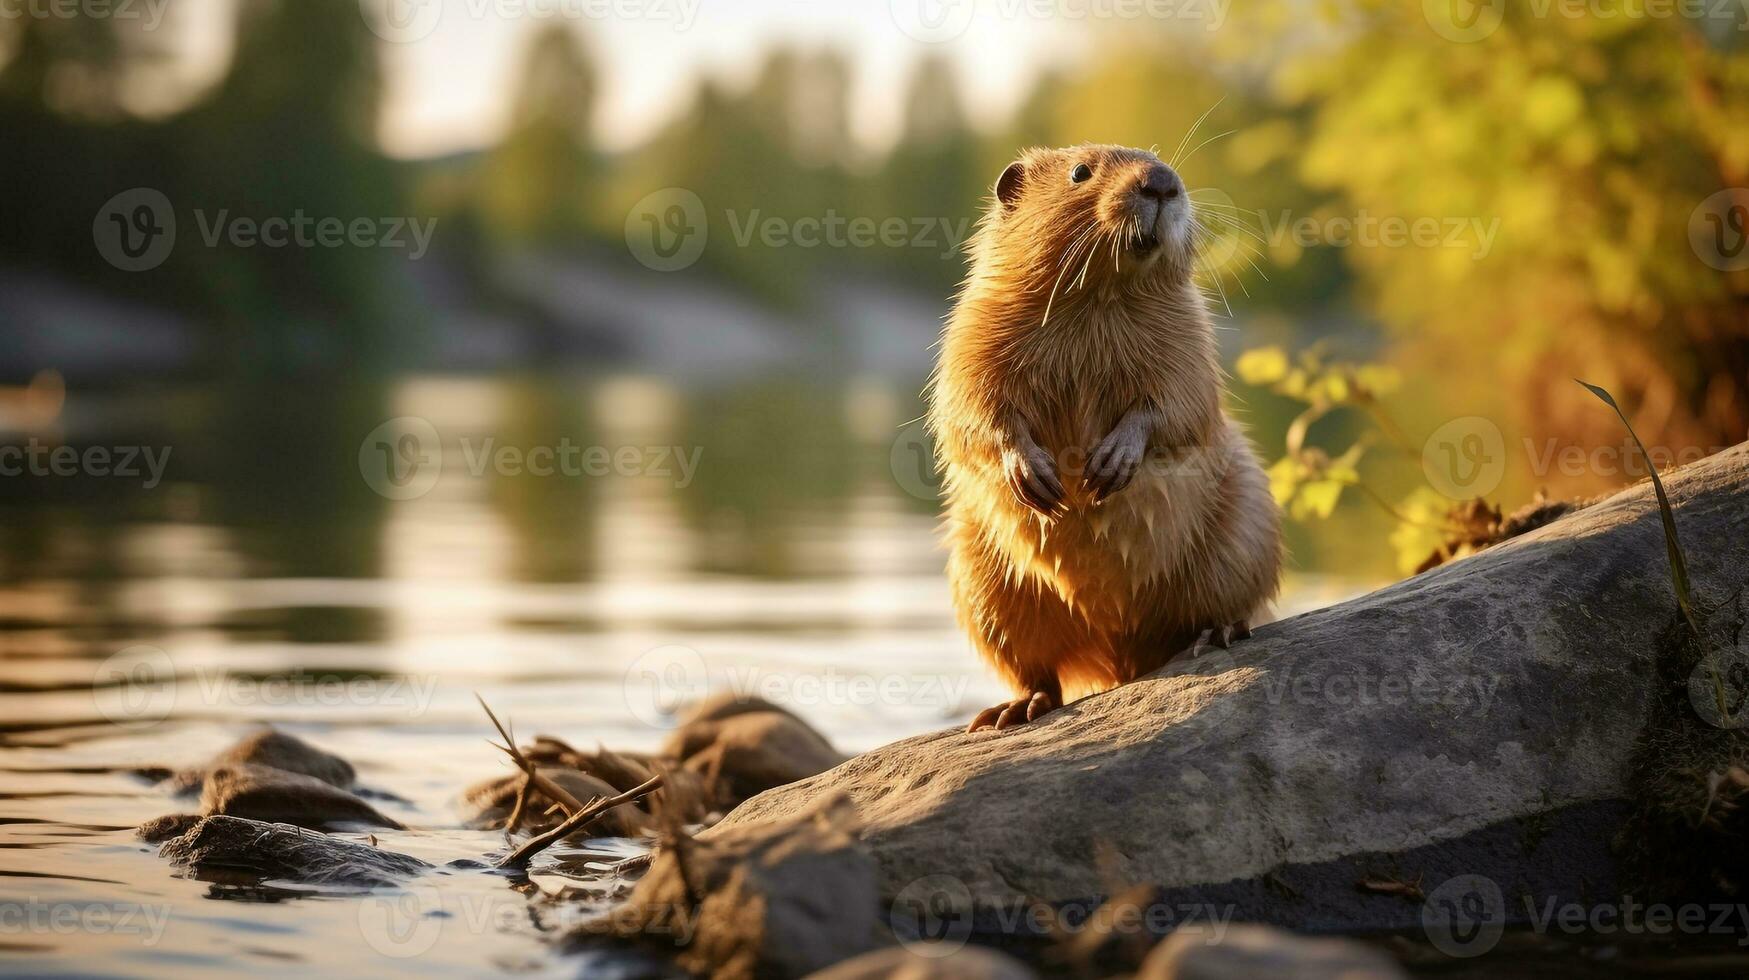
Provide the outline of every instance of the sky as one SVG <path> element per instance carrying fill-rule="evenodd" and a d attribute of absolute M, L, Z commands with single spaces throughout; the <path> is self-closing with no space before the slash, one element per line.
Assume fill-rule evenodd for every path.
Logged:
<path fill-rule="evenodd" d="M 774 43 L 829 44 L 847 52 L 853 63 L 852 117 L 856 137 L 875 149 L 896 137 L 906 77 L 917 58 L 932 51 L 944 53 L 959 63 L 967 104 L 975 123 L 995 123 L 1012 110 L 1035 73 L 1046 65 L 1075 57 L 1077 35 L 1060 22 L 1004 11 L 999 0 L 361 0 L 365 5 L 439 3 L 434 19 L 404 18 L 404 31 L 379 19 L 388 91 L 381 137 L 388 153 L 419 158 L 492 144 L 502 132 L 525 46 L 535 31 L 556 21 L 574 24 L 600 66 L 603 87 L 597 122 L 601 143 L 614 150 L 637 144 L 683 107 L 701 76 L 748 82 L 764 54 Z"/>

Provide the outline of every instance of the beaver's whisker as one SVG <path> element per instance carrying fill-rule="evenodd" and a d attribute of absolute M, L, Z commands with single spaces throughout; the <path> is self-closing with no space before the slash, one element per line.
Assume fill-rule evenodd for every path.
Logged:
<path fill-rule="evenodd" d="M 1054 307 L 1054 300 L 1068 266 L 1066 262 L 1060 262 L 1060 269 L 1053 285 L 1040 323 L 1041 328 L 1048 323 L 1051 312 Z M 1065 260 L 1076 245 L 1086 238 L 1086 236 L 1095 230 L 1097 226 L 1096 220 L 1090 221 L 1088 229 L 1082 233 L 1064 254 Z"/>
<path fill-rule="evenodd" d="M 1187 131 L 1175 150 L 1169 165 L 1175 169 L 1178 164 L 1179 156 L 1205 120 L 1210 114 L 1224 102 L 1224 96 L 1204 111 Z"/>
<path fill-rule="evenodd" d="M 1069 264 L 1069 259 L 1078 245 L 1097 229 L 1097 219 L 1089 219 L 1088 223 L 1080 231 L 1059 257 L 1056 267 L 1058 272 L 1057 279 L 1059 283 L 1063 272 Z M 1035 292 L 1038 286 L 1030 286 L 1026 292 Z M 1052 290 L 1054 296 L 1055 285 Z"/>
<path fill-rule="evenodd" d="M 1091 260 L 1096 253 L 1103 237 L 1107 233 L 1103 231 L 1093 239 L 1093 243 L 1088 249 L 1080 272 L 1075 283 L 1071 288 L 1072 290 L 1084 284 Z"/>
<path fill-rule="evenodd" d="M 1256 230 L 1258 226 L 1251 220 L 1257 216 L 1254 212 L 1238 209 L 1225 210 L 1222 206 L 1192 201 L 1190 210 L 1202 214 L 1221 217 L 1249 228 Z"/>
<path fill-rule="evenodd" d="M 1086 226 L 1081 230 L 1059 258 L 1057 265 L 1059 271 L 1071 263 L 1071 257 L 1080 244 L 1097 231 L 1098 227 L 1097 219 L 1089 219 Z"/>
<path fill-rule="evenodd" d="M 1210 233 L 1234 233 L 1246 236 L 1256 242 L 1255 247 L 1251 242 L 1240 239 L 1235 239 L 1235 243 L 1243 247 L 1255 249 L 1259 246 L 1266 246 L 1269 242 L 1253 230 L 1241 225 L 1236 225 L 1222 221 L 1218 215 L 1196 215 L 1195 219 L 1203 230 Z M 1211 225 L 1201 220 L 1206 218 L 1220 223 Z"/>
<path fill-rule="evenodd" d="M 1077 279 L 1076 288 L 1084 286 L 1094 258 L 1109 236 L 1116 234 L 1116 230 L 1104 229 L 1093 241 L 1084 258 L 1082 267 Z"/>
<path fill-rule="evenodd" d="M 1213 285 L 1219 294 L 1220 301 L 1228 316 L 1232 317 L 1232 310 L 1218 271 L 1210 269 L 1204 261 L 1202 270 L 1207 274 L 1213 272 L 1210 276 Z M 1201 227 L 1193 217 L 1192 222 L 1197 227 Z"/>
<path fill-rule="evenodd" d="M 1213 276 L 1217 289 L 1221 289 L 1221 297 L 1226 300 L 1226 290 L 1221 283 L 1221 270 L 1209 261 L 1209 253 L 1196 254 L 1196 261 L 1206 275 Z M 1246 287 L 1244 278 L 1234 275 L 1233 282 L 1237 283 L 1239 291 L 1244 293 L 1246 298 L 1251 300 L 1251 287 Z M 1258 269 L 1258 262 L 1251 262 L 1251 256 L 1242 254 L 1245 260 L 1251 263 L 1251 268 L 1257 270 L 1259 275 L 1263 275 L 1263 269 Z M 1245 245 L 1245 243 L 1235 241 L 1235 245 Z M 1198 221 L 1198 229 L 1203 227 Z M 1266 275 L 1262 278 L 1271 278 Z"/>
<path fill-rule="evenodd" d="M 1198 145 L 1185 155 L 1184 162 L 1188 163 L 1191 158 L 1198 151 L 1209 144 L 1227 136 L 1231 135 L 1238 130 L 1233 129 L 1209 138 Z"/>

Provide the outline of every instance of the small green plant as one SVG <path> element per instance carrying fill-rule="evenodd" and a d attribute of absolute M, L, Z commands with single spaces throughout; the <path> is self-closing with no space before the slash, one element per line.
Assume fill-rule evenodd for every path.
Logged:
<path fill-rule="evenodd" d="M 1658 502 L 1673 587 L 1679 608 L 1688 627 L 1705 656 L 1705 638 L 1696 613 L 1685 557 L 1679 538 L 1672 508 L 1654 461 L 1613 396 L 1604 388 L 1575 379 L 1580 384 L 1614 410 L 1645 459 Z M 1728 722 L 1734 720 L 1728 702 L 1727 691 L 1716 660 L 1706 657 L 1716 709 L 1720 718 Z"/>
<path fill-rule="evenodd" d="M 1615 411 L 1646 461 L 1659 505 L 1673 585 L 1681 612 L 1697 638 L 1702 635 L 1694 610 L 1685 558 L 1679 539 L 1672 509 L 1654 461 L 1616 401 L 1605 388 L 1574 379 Z"/>
<path fill-rule="evenodd" d="M 1405 499 L 1394 504 L 1362 479 L 1359 467 L 1362 457 L 1382 441 L 1390 452 L 1417 459 L 1420 452 L 1386 411 L 1382 401 L 1401 385 L 1400 372 L 1388 365 L 1327 359 L 1317 346 L 1292 356 L 1277 346 L 1248 350 L 1234 365 L 1239 379 L 1305 405 L 1286 430 L 1284 454 L 1268 469 L 1272 495 L 1290 517 L 1303 521 L 1330 517 L 1348 487 L 1360 491 L 1398 522 L 1390 538 L 1403 572 L 1412 573 L 1432 555 L 1452 558 L 1451 540 L 1462 537 L 1466 526 L 1451 506 L 1451 501 L 1428 486 L 1420 486 Z M 1311 427 L 1323 418 L 1342 410 L 1361 412 L 1372 426 L 1344 450 L 1335 453 L 1307 442 Z"/>

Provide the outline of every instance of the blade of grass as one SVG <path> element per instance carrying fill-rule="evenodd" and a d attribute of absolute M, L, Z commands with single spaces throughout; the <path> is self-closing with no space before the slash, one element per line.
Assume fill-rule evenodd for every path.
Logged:
<path fill-rule="evenodd" d="M 1659 505 L 1673 583 L 1680 609 L 1697 638 L 1701 637 L 1701 632 L 1693 610 L 1690 582 L 1671 507 L 1659 474 L 1649 454 L 1616 401 L 1605 388 L 1574 379 L 1614 410 L 1645 458 Z"/>
<path fill-rule="evenodd" d="M 1690 581 L 1671 506 L 1659 474 L 1651 456 L 1614 398 L 1605 388 L 1574 379 L 1614 410 L 1644 457 L 1657 497 L 1671 571 L 1671 578 L 1681 612 L 1697 641 L 1704 646 L 1705 640 L 1694 611 Z M 1724 721 L 1732 722 L 1732 712 L 1728 709 L 1726 690 L 1716 662 L 1707 657 L 1716 707 Z"/>

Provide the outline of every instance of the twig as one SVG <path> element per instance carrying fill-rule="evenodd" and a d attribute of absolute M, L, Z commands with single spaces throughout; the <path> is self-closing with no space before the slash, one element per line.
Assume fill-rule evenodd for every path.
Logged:
<path fill-rule="evenodd" d="M 512 812 L 507 819 L 505 829 L 507 836 L 514 834 L 521 824 L 528 802 L 532 779 L 525 773 L 523 779 L 519 785 Z"/>
<path fill-rule="evenodd" d="M 559 805 L 568 815 L 583 809 L 584 804 L 567 791 L 540 773 L 535 765 L 516 748 L 513 737 L 480 695 L 476 691 L 476 698 L 506 743 L 494 746 L 508 753 L 519 768 L 525 773 L 533 786 Z"/>
<path fill-rule="evenodd" d="M 663 786 L 663 777 L 659 774 L 642 784 L 614 797 L 596 800 L 578 810 L 555 828 L 529 840 L 497 863 L 498 868 L 525 868 L 530 859 L 556 842 L 579 830 L 613 808 L 640 800 Z"/>

